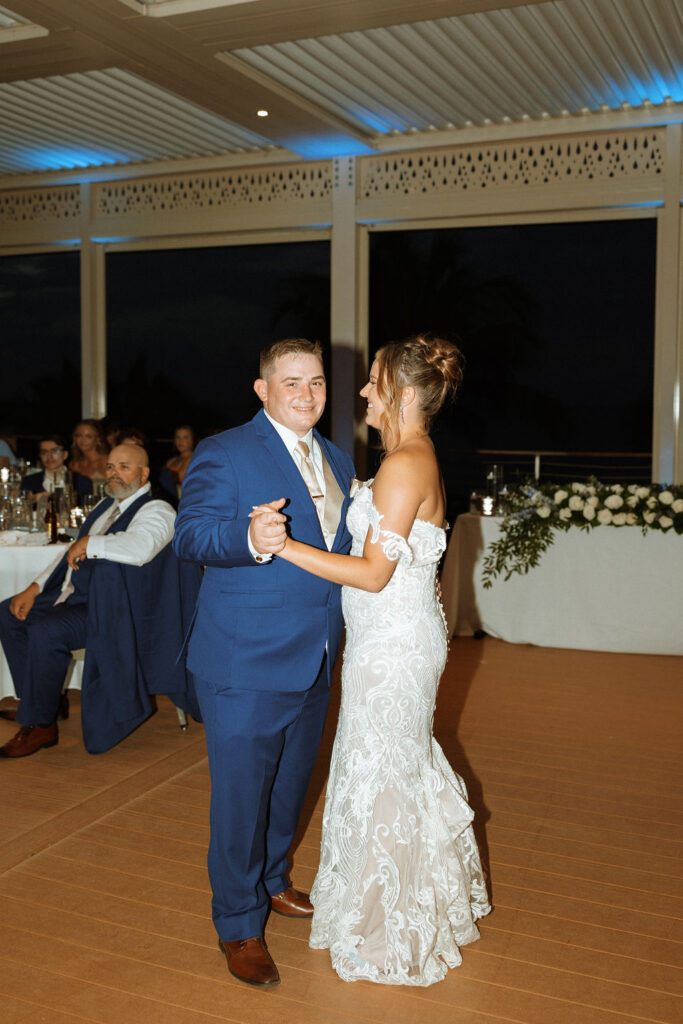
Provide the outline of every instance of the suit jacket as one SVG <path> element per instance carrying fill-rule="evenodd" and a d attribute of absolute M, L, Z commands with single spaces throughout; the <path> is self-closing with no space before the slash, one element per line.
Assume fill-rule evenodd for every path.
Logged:
<path fill-rule="evenodd" d="M 92 481 L 87 477 L 75 472 L 69 473 L 71 483 L 78 496 L 79 502 L 83 499 L 85 495 L 92 494 Z M 43 470 L 30 474 L 23 478 L 21 485 L 21 489 L 34 493 L 43 493 L 43 483 L 44 473 Z"/>
<path fill-rule="evenodd" d="M 262 410 L 250 422 L 199 443 L 183 484 L 173 543 L 176 554 L 206 566 L 193 623 L 186 642 L 189 670 L 214 683 L 245 689 L 299 691 L 309 688 L 316 678 L 327 646 L 329 678 L 342 641 L 341 587 L 314 576 L 277 557 L 267 563 L 257 564 L 249 550 L 247 537 L 252 506 L 282 497 L 288 498 L 291 537 L 326 550 L 319 520 L 311 496 L 288 450 Z M 314 432 L 345 497 L 332 551 L 347 553 L 352 542 L 345 523 L 354 468 L 350 456 Z"/>
<path fill-rule="evenodd" d="M 75 590 L 68 603 L 87 603 L 87 636 L 81 700 L 84 745 L 90 753 L 100 753 L 116 745 L 155 711 L 154 694 L 165 694 L 200 721 L 193 684 L 183 666 L 176 663 L 176 653 L 189 624 L 200 583 L 199 567 L 181 563 L 168 544 L 149 562 L 142 566 L 133 566 L 102 559 L 86 559 L 72 577 Z M 108 534 L 125 531 L 138 510 L 152 498 L 147 492 L 131 504 L 107 530 Z M 68 568 L 66 554 L 45 583 L 44 592 L 59 592 Z M 78 535 L 85 536 L 94 522 L 112 503 L 112 499 L 106 499 L 88 516 Z"/>

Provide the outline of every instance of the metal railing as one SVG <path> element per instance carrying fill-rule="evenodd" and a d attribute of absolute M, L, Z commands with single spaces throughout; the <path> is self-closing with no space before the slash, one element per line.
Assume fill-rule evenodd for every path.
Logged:
<path fill-rule="evenodd" d="M 652 452 L 575 452 L 477 449 L 476 453 L 482 464 L 482 480 L 485 474 L 485 467 L 492 464 L 502 465 L 506 480 L 511 483 L 515 478 L 532 477 L 540 482 L 547 481 L 567 482 L 574 480 L 584 480 L 591 475 L 606 483 L 627 481 L 632 483 L 650 482 L 652 469 Z"/>

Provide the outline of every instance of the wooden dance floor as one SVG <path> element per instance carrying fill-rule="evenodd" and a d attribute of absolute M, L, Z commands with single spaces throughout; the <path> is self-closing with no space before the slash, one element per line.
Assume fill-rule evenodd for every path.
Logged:
<path fill-rule="evenodd" d="M 478 839 L 489 871 L 494 912 L 481 923 L 482 940 L 464 949 L 462 966 L 430 989 L 413 989 L 342 983 L 331 970 L 327 953 L 307 948 L 308 923 L 271 916 L 266 935 L 282 976 L 282 985 L 270 991 L 252 990 L 232 979 L 218 950 L 210 918 L 206 858 L 209 782 L 201 726 L 181 734 L 170 703 L 115 751 L 94 758 L 83 752 L 77 703 L 60 732 L 60 745 L 24 760 L 0 762 L 0 1019 L 2 1023 L 97 1024 L 456 1024 L 632 1024 L 683 1021 L 683 777 L 680 739 L 683 714 L 683 664 L 674 658 L 551 650 L 464 638 L 454 641 L 440 696 L 435 733 L 452 763 L 465 778 L 476 813 Z M 308 889 L 317 864 L 324 780 L 336 712 L 334 705 L 294 857 L 293 881 Z M 0 720 L 0 743 L 12 736 L 14 725 Z"/>

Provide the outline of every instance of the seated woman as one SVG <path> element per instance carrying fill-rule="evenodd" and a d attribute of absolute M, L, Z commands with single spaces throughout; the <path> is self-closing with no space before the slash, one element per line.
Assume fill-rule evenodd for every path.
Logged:
<path fill-rule="evenodd" d="M 159 482 L 164 491 L 172 497 L 175 501 L 179 500 L 185 475 L 191 460 L 196 442 L 195 430 L 190 425 L 183 425 L 176 428 L 174 435 L 174 445 L 178 454 L 168 459 L 160 473 Z"/>
<path fill-rule="evenodd" d="M 92 494 L 92 481 L 87 477 L 78 473 L 69 471 L 65 464 L 68 453 L 68 449 L 62 437 L 56 434 L 43 436 L 39 442 L 39 454 L 43 469 L 28 475 L 22 480 L 21 488 L 36 497 L 40 494 L 47 493 L 53 493 L 56 487 L 70 485 L 73 489 L 78 498 L 78 503 L 82 504 L 83 495 Z"/>
<path fill-rule="evenodd" d="M 77 473 L 90 479 L 95 491 L 98 484 L 104 484 L 105 474 L 106 457 L 108 450 L 105 437 L 99 422 L 93 419 L 85 419 L 78 423 L 74 432 L 69 464 L 69 468 L 72 473 Z"/>
<path fill-rule="evenodd" d="M 120 422 L 116 417 L 106 416 L 99 419 L 99 424 L 104 434 L 109 451 L 119 444 L 120 431 L 121 429 Z"/>
<path fill-rule="evenodd" d="M 119 439 L 117 444 L 132 444 L 143 448 L 149 452 L 149 440 L 146 434 L 138 427 L 133 426 L 119 429 L 118 435 Z"/>

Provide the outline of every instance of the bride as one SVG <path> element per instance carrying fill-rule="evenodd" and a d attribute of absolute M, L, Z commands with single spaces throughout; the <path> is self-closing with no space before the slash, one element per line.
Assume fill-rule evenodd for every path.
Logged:
<path fill-rule="evenodd" d="M 342 585 L 346 638 L 342 677 L 342 699 L 324 809 L 320 865 L 311 895 L 314 908 L 310 946 L 329 949 L 333 966 L 342 979 L 425 986 L 443 979 L 448 969 L 461 963 L 459 947 L 479 937 L 475 921 L 490 910 L 464 782 L 451 768 L 432 733 L 434 704 L 447 653 L 446 626 L 435 588 L 436 567 L 445 548 L 443 482 L 428 430 L 446 397 L 456 390 L 462 376 L 460 352 L 447 341 L 417 337 L 385 346 L 377 354 L 361 396 L 367 399 L 367 423 L 380 431 L 385 455 L 375 479 L 360 485 L 346 518 L 353 540 L 351 555 L 332 554 L 287 538 L 278 556 L 309 572 Z M 281 509 L 284 499 L 254 510 L 259 514 Z"/>

